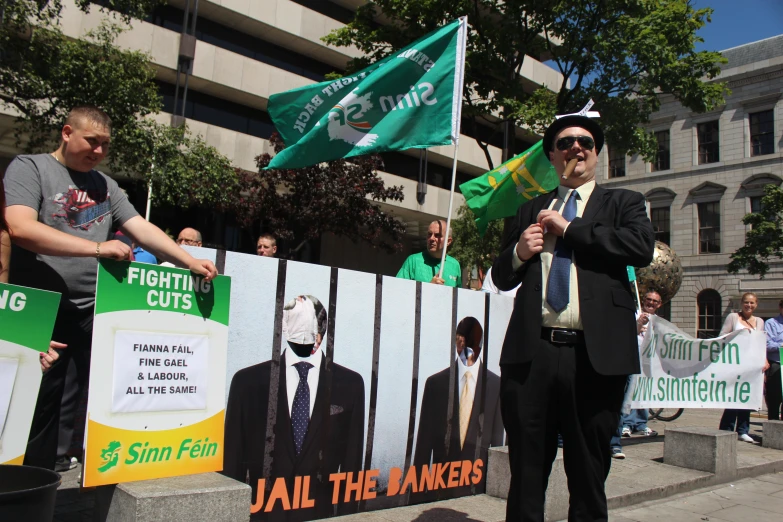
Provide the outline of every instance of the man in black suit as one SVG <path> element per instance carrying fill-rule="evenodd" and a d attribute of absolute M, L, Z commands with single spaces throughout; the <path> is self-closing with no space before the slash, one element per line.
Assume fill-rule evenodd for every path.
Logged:
<path fill-rule="evenodd" d="M 232 379 L 226 411 L 224 465 L 223 474 L 251 485 L 253 503 L 257 502 L 258 479 L 268 478 L 264 506 L 252 517 L 267 520 L 299 521 L 327 517 L 335 512 L 332 502 L 333 483 L 328 480 L 331 473 L 354 472 L 353 481 L 357 481 L 356 472 L 361 471 L 364 445 L 364 385 L 362 377 L 357 373 L 327 360 L 321 349 L 313 350 L 317 331 L 309 326 L 317 324 L 314 303 L 308 303 L 309 296 L 300 296 L 286 306 L 288 347 L 280 358 L 279 365 L 269 361 L 240 370 Z M 273 511 L 266 513 L 271 487 L 279 476 L 284 478 L 292 509 L 284 510 L 281 502 L 275 502 Z M 295 477 L 310 477 L 309 498 L 315 502 L 313 507 L 296 509 L 294 504 Z M 270 466 L 264 459 L 267 436 L 267 422 L 269 418 L 275 424 L 270 476 L 265 477 L 264 468 Z M 356 503 L 343 504 L 344 480 L 337 511 L 341 514 L 352 511 Z M 269 400 L 274 390 L 277 396 L 277 402 Z"/>
<path fill-rule="evenodd" d="M 493 279 L 498 289 L 509 290 L 521 282 L 501 354 L 501 410 L 508 437 L 511 474 L 507 520 L 543 521 L 545 493 L 551 466 L 557 452 L 557 431 L 563 435 L 570 499 L 569 520 L 608 520 L 604 484 L 610 468 L 610 440 L 617 427 L 627 374 L 640 373 L 634 316 L 635 308 L 625 266 L 647 266 L 652 259 L 655 238 L 642 195 L 625 189 L 607 190 L 595 184 L 596 159 L 604 143 L 603 131 L 595 121 L 581 115 L 569 115 L 556 120 L 547 130 L 542 144 L 562 182 L 557 189 L 522 205 L 505 240 L 503 251 L 493 266 Z M 579 160 L 572 175 L 565 180 L 561 177 L 570 159 Z"/>
<path fill-rule="evenodd" d="M 496 374 L 487 370 L 480 357 L 483 343 L 483 330 L 478 320 L 472 317 L 465 317 L 456 328 L 456 355 L 452 366 L 429 377 L 426 382 L 423 394 L 414 460 L 414 465 L 419 467 L 425 464 L 481 459 L 483 463 L 483 476 L 486 477 L 488 447 L 503 445 L 503 429 L 499 403 L 500 379 Z M 471 486 L 464 486 L 422 495 L 416 500 L 422 501 L 456 497 L 471 494 Z M 450 397 L 452 404 L 450 427 L 448 415 Z M 454 378 L 450 395 L 449 384 L 453 372 Z M 479 424 L 483 412 L 483 426 Z"/>

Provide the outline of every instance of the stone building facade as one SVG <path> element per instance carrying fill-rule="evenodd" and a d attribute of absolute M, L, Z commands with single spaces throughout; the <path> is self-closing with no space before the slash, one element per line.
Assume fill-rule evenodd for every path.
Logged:
<path fill-rule="evenodd" d="M 759 208 L 764 188 L 767 184 L 781 185 L 783 178 L 783 35 L 722 51 L 727 61 L 716 81 L 726 82 L 731 91 L 723 105 L 708 113 L 695 113 L 683 107 L 669 95 L 661 96 L 661 110 L 653 115 L 647 129 L 656 133 L 660 151 L 654 162 L 648 162 L 639 156 L 627 156 L 609 145 L 602 164 L 602 185 L 614 188 L 623 187 L 641 192 L 646 196 L 657 239 L 669 244 L 682 259 L 685 279 L 678 293 L 663 313 L 687 333 L 706 337 L 716 334 L 728 313 L 738 310 L 741 294 L 750 291 L 757 293 L 760 303 L 756 315 L 766 318 L 778 315 L 778 301 L 783 298 L 783 262 L 772 262 L 770 271 L 763 280 L 745 273 L 729 274 L 726 269 L 731 254 L 744 244 L 748 227 L 741 222 L 744 215 Z"/>

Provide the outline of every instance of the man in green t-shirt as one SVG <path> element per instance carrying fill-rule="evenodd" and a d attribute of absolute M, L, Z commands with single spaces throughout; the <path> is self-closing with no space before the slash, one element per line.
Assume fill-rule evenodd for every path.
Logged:
<path fill-rule="evenodd" d="M 443 278 L 438 277 L 440 270 L 440 263 L 444 246 L 444 239 L 446 224 L 444 220 L 436 220 L 429 225 L 427 235 L 427 247 L 426 251 L 409 256 L 403 264 L 397 275 L 400 278 L 455 287 L 461 287 L 462 283 L 461 276 L 461 269 L 458 261 L 452 257 L 447 255 L 443 272 Z M 450 246 L 453 240 L 450 229 L 449 236 L 445 246 Z"/>

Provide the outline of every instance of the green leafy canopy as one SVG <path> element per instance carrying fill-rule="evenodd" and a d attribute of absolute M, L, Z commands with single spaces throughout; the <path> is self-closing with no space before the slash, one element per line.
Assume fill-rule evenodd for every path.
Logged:
<path fill-rule="evenodd" d="M 482 124 L 499 133 L 503 122 L 509 121 L 541 133 L 555 115 L 578 111 L 591 97 L 602 114 L 602 125 L 611 146 L 652 159 L 657 149 L 653 135 L 639 128 L 660 106 L 660 95 L 672 95 L 692 111 L 703 112 L 721 104 L 727 90 L 722 83 L 708 81 L 719 73 L 719 65 L 725 62 L 718 52 L 695 51 L 695 44 L 701 40 L 695 32 L 709 22 L 712 9 L 694 9 L 689 0 L 603 0 L 599 2 L 575 0 L 376 0 L 359 8 L 353 21 L 324 38 L 327 43 L 337 46 L 355 46 L 365 55 L 350 62 L 350 70 L 357 70 L 455 18 L 467 15 L 470 26 L 467 47 L 463 114 L 475 129 Z M 541 87 L 531 90 L 530 81 L 520 77 L 524 62 L 531 57 L 545 60 L 564 77 L 561 84 L 552 90 Z M 489 169 L 494 167 L 487 147 L 491 137 L 484 136 L 476 141 L 484 150 Z"/>
<path fill-rule="evenodd" d="M 727 269 L 729 273 L 737 273 L 745 268 L 750 275 L 757 275 L 762 279 L 768 273 L 770 258 L 783 259 L 783 188 L 774 184 L 770 184 L 765 187 L 765 193 L 761 201 L 761 212 L 746 214 L 741 221 L 746 225 L 750 225 L 752 229 L 747 232 L 745 245 L 732 254 Z"/>
<path fill-rule="evenodd" d="M 59 140 L 59 132 L 69 108 L 84 104 L 97 105 L 108 113 L 113 122 L 111 153 L 108 157 L 110 171 L 154 182 L 156 202 L 182 206 L 198 205 L 222 208 L 227 202 L 231 188 L 237 185 L 238 178 L 229 161 L 200 137 L 191 135 L 186 127 L 175 128 L 156 122 L 148 117 L 162 110 L 162 102 L 154 80 L 156 72 L 147 53 L 119 49 L 115 41 L 133 17 L 142 17 L 162 2 L 158 0 L 104 0 L 102 8 L 107 16 L 99 26 L 78 39 L 68 38 L 59 25 L 63 8 L 62 1 L 5 0 L 0 27 L 0 104 L 13 109 L 19 114 L 15 131 L 18 145 L 28 152 L 52 151 Z M 76 0 L 76 7 L 86 12 L 97 6 L 86 0 Z"/>

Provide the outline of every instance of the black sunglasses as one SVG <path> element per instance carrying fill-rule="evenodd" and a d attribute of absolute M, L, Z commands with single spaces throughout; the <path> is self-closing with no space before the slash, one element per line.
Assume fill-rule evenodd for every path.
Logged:
<path fill-rule="evenodd" d="M 570 136 L 561 138 L 556 141 L 556 148 L 561 151 L 567 150 L 571 148 L 575 142 L 578 142 L 581 147 L 587 150 L 592 150 L 595 145 L 594 139 L 589 136 Z"/>

